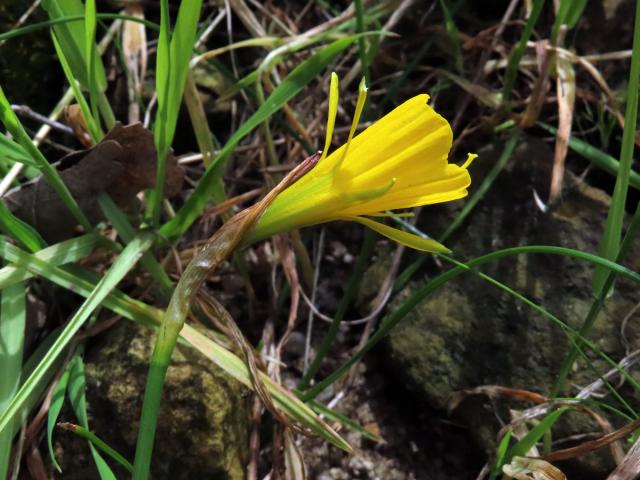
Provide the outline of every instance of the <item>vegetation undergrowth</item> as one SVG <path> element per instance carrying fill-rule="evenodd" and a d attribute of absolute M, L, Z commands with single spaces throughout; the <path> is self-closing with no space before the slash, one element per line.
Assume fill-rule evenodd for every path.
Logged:
<path fill-rule="evenodd" d="M 358 366 L 426 302 L 453 287 L 465 273 L 524 307 L 536 321 L 556 325 L 567 349 L 556 353 L 563 360 L 548 385 L 464 385 L 459 395 L 484 394 L 537 404 L 512 409 L 478 478 L 565 478 L 557 462 L 612 445 L 616 463 L 609 478 L 621 479 L 636 460 L 638 382 L 631 369 L 635 351 L 613 352 L 592 333 L 620 284 L 637 292 L 640 278 L 633 255 L 640 219 L 638 173 L 633 171 L 640 81 L 640 4 L 635 2 L 632 49 L 617 56 L 630 65 L 621 103 L 593 63 L 608 60 L 580 54 L 572 45 L 590 7 L 586 1 L 514 2 L 492 17 L 473 18 L 468 1 L 434 2 L 431 8 L 406 2 L 355 2 L 343 10 L 334 2 L 312 2 L 304 8 L 239 1 L 227 9 L 199 1 L 159 2 L 158 8 L 131 1 L 120 12 L 91 0 L 44 0 L 0 35 L 0 55 L 14 43 L 47 32 L 63 90 L 49 117 L 12 102 L 16 86 L 0 84 L 0 259 L 0 478 L 17 478 L 21 469 L 64 472 L 53 443 L 62 429 L 87 442 L 98 479 L 161 477 L 159 464 L 172 464 L 156 438 L 168 392 L 168 371 L 181 349 L 201 356 L 252 394 L 251 443 L 244 473 L 249 478 L 309 478 L 304 437 L 314 435 L 346 454 L 355 452 L 347 429 L 372 442 L 382 442 L 382 436 L 358 420 L 357 412 L 341 412 L 340 401 L 353 390 Z M 554 144 L 542 188 L 531 193 L 539 222 L 553 222 L 573 188 L 580 183 L 574 158 L 585 159 L 605 177 L 611 196 L 597 251 L 544 242 L 505 245 L 498 238 L 489 252 L 451 250 L 487 204 L 531 137 L 547 136 Z M 117 317 L 142 325 L 153 339 L 135 445 L 125 451 L 92 426 L 91 378 L 84 359 L 96 336 L 107 335 Z M 590 308 L 582 318 L 561 318 L 539 297 L 489 273 L 500 264 L 516 265 L 522 259 L 557 258 L 592 266 Z M 592 416 L 607 428 L 601 438 L 564 449 L 553 443 L 561 419 L 575 412 Z M 367 317 L 349 322 L 377 261 L 391 264 Z M 461 207 L 441 207 L 436 229 L 425 228 L 422 211 L 452 201 Z M 599 388 L 576 390 L 570 382 L 578 364 Z M 325 236 L 353 259 L 337 267 Z M 298 365 L 290 350 L 296 333 L 304 336 L 303 357 Z M 59 291 L 76 294 L 42 307 L 37 298 L 55 298 Z M 231 299 L 217 300 L 239 278 Z M 379 246 L 390 241 L 395 251 L 385 256 Z M 66 421 L 65 404 L 69 406 L 77 423 Z M 36 326 L 29 319 L 38 314 L 46 320 Z M 360 324 L 366 325 L 358 334 L 344 334 Z M 320 271 L 329 256 L 334 270 Z M 498 154 L 487 155 L 490 143 Z M 27 70 L 35 82 L 39 72 Z"/>

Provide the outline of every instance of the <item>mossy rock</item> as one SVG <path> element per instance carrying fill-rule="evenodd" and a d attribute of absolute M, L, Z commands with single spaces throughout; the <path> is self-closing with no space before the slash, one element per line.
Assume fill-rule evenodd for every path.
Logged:
<path fill-rule="evenodd" d="M 240 480 L 245 478 L 244 471 L 248 457 L 248 437 L 249 399 L 248 390 L 197 352 L 183 346 L 176 349 L 167 375 L 160 413 L 152 466 L 152 476 L 157 479 L 173 479 L 214 478 L 222 480 Z M 144 389 L 155 335 L 152 331 L 122 319 L 119 325 L 102 335 L 89 347 L 85 360 L 88 405 L 92 430 L 114 448 L 131 460 L 134 456 Z M 66 480 L 98 478 L 85 441 L 76 441 L 69 433 L 60 433 L 58 437 L 58 451 Z M 75 421 L 70 418 L 63 421 Z"/>
<path fill-rule="evenodd" d="M 387 346 L 391 368 L 410 391 L 432 406 L 444 409 L 453 392 L 485 385 L 497 385 L 547 394 L 569 349 L 569 340 L 558 326 L 522 302 L 471 273 L 465 273 L 441 288 L 420 304 L 391 332 Z M 563 201 L 549 212 L 544 213 L 536 206 L 533 191 L 545 199 L 553 155 L 548 146 L 539 140 L 525 138 L 508 165 L 488 194 L 479 204 L 455 239 L 448 244 L 460 258 L 471 258 L 503 248 L 521 245 L 560 245 L 593 253 L 597 252 L 610 200 L 605 193 L 582 183 L 567 173 Z M 575 328 L 579 328 L 592 303 L 591 284 L 593 265 L 563 256 L 531 254 L 510 257 L 483 265 L 479 270 L 515 289 Z M 637 285 L 621 279 L 593 328 L 590 337 L 598 347 L 615 359 L 620 359 L 626 354 L 620 338 L 621 321 L 639 300 Z M 468 425 L 472 433 L 488 452 L 493 449 L 500 424 L 496 416 L 508 421 L 508 408 L 526 408 L 532 404 L 473 397 L 463 401 L 456 413 L 457 420 Z M 585 361 L 579 361 L 563 394 L 577 393 L 577 385 L 584 386 L 597 379 Z M 472 172 L 475 187 L 481 183 L 484 171 L 493 164 L 500 150 L 489 149 L 481 155 Z M 597 424 L 587 422 L 592 428 L 585 431 L 585 419 L 565 422 L 560 434 L 599 431 Z M 629 322 L 626 333 L 632 350 L 640 347 L 637 313 Z M 433 215 L 429 222 L 435 233 L 452 218 L 446 212 L 449 207 Z M 394 303 L 395 308 L 428 279 L 423 279 L 408 286 Z M 640 269 L 640 249 L 637 244 L 628 256 L 631 269 Z M 610 368 L 601 358 L 589 352 L 593 365 L 602 373 Z M 599 461 L 589 466 L 592 471 L 608 467 Z"/>

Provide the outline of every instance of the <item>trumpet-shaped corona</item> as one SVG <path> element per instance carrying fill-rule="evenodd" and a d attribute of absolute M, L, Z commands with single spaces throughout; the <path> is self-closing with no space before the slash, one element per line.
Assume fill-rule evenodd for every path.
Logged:
<path fill-rule="evenodd" d="M 366 87 L 361 83 L 355 114 L 347 142 L 328 156 L 328 151 L 332 137 L 338 101 L 337 76 L 332 73 L 325 147 L 318 163 L 313 169 L 277 196 L 248 235 L 248 244 L 283 231 L 336 220 L 356 221 L 395 241 L 423 251 L 448 252 L 446 248 L 437 242 L 391 227 L 366 217 L 383 215 L 385 211 L 445 202 L 465 197 L 471 181 L 467 168 L 476 155 L 470 154 L 464 165 L 460 166 L 448 162 L 448 156 L 452 143 L 452 131 L 448 122 L 428 105 L 428 95 L 424 94 L 412 98 L 396 108 L 358 135 L 354 135 L 366 98 Z"/>

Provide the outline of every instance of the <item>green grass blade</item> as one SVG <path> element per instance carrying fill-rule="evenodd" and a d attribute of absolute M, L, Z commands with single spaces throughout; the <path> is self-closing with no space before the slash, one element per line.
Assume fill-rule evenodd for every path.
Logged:
<path fill-rule="evenodd" d="M 595 298 L 587 315 L 580 329 L 581 337 L 586 337 L 590 331 L 604 305 L 609 292 L 612 287 L 615 280 L 616 274 L 612 271 L 607 276 L 599 295 Z M 640 203 L 639 203 L 624 238 L 616 259 L 619 262 L 623 260 L 631 250 L 634 242 L 640 229 Z M 550 391 L 550 396 L 557 396 L 563 387 L 577 357 L 578 344 L 570 350 L 562 364 L 558 374 Z"/>
<path fill-rule="evenodd" d="M 439 0 L 440 5 L 445 19 L 445 27 L 449 37 L 453 50 L 454 64 L 456 69 L 460 74 L 463 70 L 463 58 L 461 46 L 460 34 L 453 18 L 453 16 L 445 0 Z"/>
<path fill-rule="evenodd" d="M 15 139 L 30 156 L 44 177 L 60 197 L 63 202 L 67 207 L 79 223 L 88 231 L 92 229 L 91 225 L 55 169 L 49 163 L 42 154 L 29 137 L 14 112 L 1 87 L 0 88 L 0 120 Z"/>
<path fill-rule="evenodd" d="M 126 247 L 68 323 L 65 326 L 62 332 L 7 407 L 0 415 L 0 432 L 6 430 L 9 424 L 22 407 L 31 392 L 44 377 L 46 373 L 56 360 L 65 350 L 80 328 L 93 312 L 100 305 L 119 282 L 134 266 L 144 251 L 152 245 L 154 238 L 150 235 L 140 235 Z M 0 250 L 5 250 L 6 245 L 0 245 Z"/>
<path fill-rule="evenodd" d="M 561 0 L 553 25 L 550 39 L 552 44 L 555 44 L 562 25 L 566 25 L 568 28 L 572 28 L 576 25 L 582 14 L 588 0 Z"/>
<path fill-rule="evenodd" d="M 84 22 L 61 22 L 54 25 L 53 30 L 68 63 L 74 78 L 78 80 L 85 89 L 90 90 L 90 84 L 88 76 L 89 69 L 87 65 L 89 58 L 86 53 L 85 43 L 88 35 Z M 85 18 L 85 8 L 80 0 L 42 0 L 42 6 L 52 20 L 58 20 L 67 17 L 78 17 Z M 94 51 L 93 56 L 95 79 L 94 83 L 99 91 L 104 91 L 106 87 L 106 76 L 100 56 Z M 96 48 L 94 43 L 92 49 Z"/>
<path fill-rule="evenodd" d="M 544 4 L 544 0 L 533 0 L 533 8 L 524 28 L 520 38 L 516 46 L 511 53 L 505 74 L 503 85 L 503 104 L 508 111 L 510 111 L 510 98 L 515 82 L 520 62 L 527 47 L 527 43 L 530 39 Z"/>
<path fill-rule="evenodd" d="M 0 132 L 0 158 L 7 159 L 13 162 L 23 163 L 35 167 L 37 165 L 24 149 L 17 143 L 5 135 Z"/>
<path fill-rule="evenodd" d="M 55 469 L 62 474 L 62 470 L 57 460 L 53 446 L 53 432 L 57 422 L 58 417 L 62 409 L 66 396 L 66 392 L 70 374 L 68 367 L 60 378 L 52 394 L 50 406 L 47 415 L 47 442 L 50 458 Z"/>
<path fill-rule="evenodd" d="M 188 2 L 181 2 L 174 31 L 169 42 L 169 9 L 167 0 L 161 0 L 161 28 L 157 53 L 156 86 L 158 97 L 158 110 L 154 128 L 154 139 L 158 155 L 158 159 L 155 191 L 152 197 L 152 218 L 155 225 L 159 225 L 161 204 L 164 197 L 163 192 L 164 181 L 166 173 L 166 159 L 174 137 L 187 74 L 189 69 L 189 63 L 195 43 L 197 26 L 200 14 L 202 0 L 192 0 Z"/>
<path fill-rule="evenodd" d="M 0 377 L 0 412 L 5 409 L 19 388 L 21 377 L 23 357 L 23 350 L 26 320 L 26 291 L 24 283 L 19 283 L 3 290 L 2 289 L 0 303 L 0 363 L 2 370 Z M 13 435 L 13 424 L 0 433 L 0 478 L 6 478 L 8 473 Z"/>
<path fill-rule="evenodd" d="M 69 430 L 80 437 L 89 441 L 93 446 L 102 451 L 126 469 L 131 474 L 133 470 L 133 465 L 122 455 L 110 446 L 91 431 L 79 425 L 67 424 L 61 424 L 64 428 Z"/>
<path fill-rule="evenodd" d="M 209 127 L 207 116 L 193 76 L 190 72 L 187 76 L 184 93 L 184 102 L 188 112 L 195 137 L 200 151 L 202 155 L 203 164 L 207 167 L 209 166 L 213 157 L 215 149 L 213 135 Z"/>
<path fill-rule="evenodd" d="M 0 257 L 27 269 L 31 272 L 87 298 L 95 291 L 97 282 L 93 283 L 86 275 L 78 275 L 52 266 L 12 245 L 0 242 Z M 351 447 L 336 433 L 325 425 L 310 408 L 266 375 L 261 375 L 262 380 L 273 397 L 277 405 L 288 416 L 316 433 L 339 448 L 350 452 Z M 187 324 L 181 333 L 183 339 L 230 375 L 251 389 L 252 383 L 248 369 L 241 359 Z M 113 290 L 105 299 L 103 305 L 118 314 L 147 326 L 152 325 L 159 325 L 162 311 L 133 299 L 118 290 Z"/>
<path fill-rule="evenodd" d="M 508 450 L 510 441 L 513 433 L 510 428 L 503 437 L 500 442 L 496 451 L 496 457 L 494 466 L 491 473 L 491 479 L 497 478 L 501 472 L 501 468 L 505 463 L 505 456 Z"/>
<path fill-rule="evenodd" d="M 85 297 L 89 297 L 95 289 L 100 279 L 95 273 L 70 265 L 62 269 L 25 252 L 7 242 L 0 241 L 0 256 L 35 275 L 39 276 L 73 292 Z M 130 297 L 114 288 L 104 301 L 104 306 L 112 310 L 119 315 L 147 326 L 159 324 L 162 311 Z"/>
<path fill-rule="evenodd" d="M 46 243 L 35 229 L 28 224 L 17 218 L 8 208 L 2 200 L 0 200 L 0 230 L 18 241 L 30 251 L 35 252 L 46 246 Z"/>
<path fill-rule="evenodd" d="M 68 367 L 70 374 L 67 390 L 68 396 L 74 411 L 81 425 L 88 429 L 88 418 L 86 400 L 86 384 L 84 370 L 84 364 L 80 355 L 76 353 L 69 363 Z M 89 447 L 101 480 L 117 480 L 109 466 L 91 442 L 89 442 Z"/>
<path fill-rule="evenodd" d="M 276 406 L 282 410 L 286 415 L 320 436 L 333 445 L 347 452 L 351 452 L 352 448 L 342 437 L 321 421 L 311 408 L 264 373 L 260 372 L 260 378 L 273 398 Z M 245 364 L 241 359 L 186 323 L 181 333 L 181 337 L 186 340 L 209 359 L 233 377 L 248 387 L 252 388 L 251 376 Z"/>
<path fill-rule="evenodd" d="M 69 83 L 72 90 L 73 90 L 76 101 L 80 107 L 85 121 L 87 125 L 93 143 L 96 144 L 102 139 L 103 135 L 98 124 L 99 120 L 99 117 L 94 116 L 86 100 L 74 75 L 67 58 L 55 34 L 52 34 L 52 40 L 59 60 L 66 78 Z"/>
<path fill-rule="evenodd" d="M 51 403 L 49 406 L 49 410 L 47 413 L 47 444 L 49 448 L 49 456 L 54 467 L 59 473 L 63 473 L 53 448 L 53 430 L 56 426 L 64 401 L 70 374 L 68 367 L 60 378 L 51 396 Z"/>
<path fill-rule="evenodd" d="M 211 163 L 198 183 L 194 191 L 173 219 L 163 225 L 160 231 L 163 236 L 170 238 L 174 238 L 183 234 L 200 214 L 212 196 L 219 201 L 223 196 L 222 177 L 226 162 L 234 149 L 241 140 L 278 110 L 320 74 L 334 58 L 352 44 L 358 37 L 354 35 L 335 41 L 296 67 L 276 88 L 261 107 L 244 123 L 234 133 Z"/>
<path fill-rule="evenodd" d="M 626 202 L 631 170 L 631 164 L 635 143 L 636 128 L 638 111 L 638 90 L 640 86 L 640 2 L 636 2 L 636 9 L 631 64 L 627 94 L 627 100 L 620 158 L 619 169 L 600 247 L 600 255 L 608 259 L 615 259 L 619 250 L 625 211 Z M 599 267 L 594 274 L 593 281 L 593 291 L 596 296 L 600 294 L 609 272 Z"/>
<path fill-rule="evenodd" d="M 524 437 L 511 447 L 508 450 L 504 457 L 504 463 L 509 463 L 514 456 L 526 456 L 530 449 L 534 447 L 539 440 L 549 431 L 562 414 L 566 412 L 569 408 L 563 407 L 549 414 L 527 433 Z"/>
<path fill-rule="evenodd" d="M 98 99 L 100 87 L 97 83 L 96 74 L 96 58 L 97 50 L 95 44 L 96 30 L 97 24 L 95 0 L 86 0 L 85 7 L 85 52 L 87 75 L 87 86 L 89 93 L 90 103 L 92 115 L 99 127 Z"/>
<path fill-rule="evenodd" d="M 78 22 L 83 22 L 85 18 L 84 14 L 80 15 L 73 15 L 60 17 L 46 21 L 35 23 L 11 30 L 7 32 L 0 33 L 0 43 L 10 39 L 52 27 L 56 25 Z M 103 20 L 120 20 L 140 23 L 153 30 L 159 31 L 159 25 L 148 20 L 126 15 L 105 13 L 96 14 L 96 18 Z"/>
<path fill-rule="evenodd" d="M 359 434 L 367 439 L 377 443 L 381 441 L 381 437 L 376 435 L 365 428 L 356 421 L 314 400 L 308 403 L 313 409 L 313 410 L 323 415 L 330 420 L 338 422 L 347 428 Z"/>
<path fill-rule="evenodd" d="M 68 240 L 40 250 L 35 253 L 34 257 L 52 266 L 59 266 L 76 261 L 88 255 L 99 245 L 104 243 L 104 238 L 97 234 L 88 234 Z M 26 269 L 12 265 L 8 265 L 0 270 L 0 290 L 33 277 L 33 274 Z"/>
<path fill-rule="evenodd" d="M 333 373 L 303 394 L 302 399 L 309 400 L 314 398 L 326 388 L 342 376 L 372 348 L 376 345 L 412 310 L 422 301 L 452 279 L 485 263 L 495 261 L 502 258 L 520 254 L 531 253 L 567 256 L 594 264 L 603 266 L 640 284 L 640 274 L 609 260 L 595 255 L 564 247 L 550 246 L 535 246 L 514 247 L 495 251 L 468 261 L 439 275 L 414 292 L 400 307 L 382 320 L 380 326 L 365 345 L 355 353 L 337 369 Z"/>
<path fill-rule="evenodd" d="M 615 158 L 601 150 L 584 141 L 573 136 L 569 138 L 569 146 L 573 151 L 591 162 L 595 166 L 617 177 L 620 168 L 620 162 Z M 640 174 L 632 170 L 630 172 L 629 185 L 635 189 L 640 190 Z M 557 134 L 556 128 L 543 122 L 538 122 L 536 124 L 553 135 Z M 634 163 L 632 159 L 632 164 Z"/>

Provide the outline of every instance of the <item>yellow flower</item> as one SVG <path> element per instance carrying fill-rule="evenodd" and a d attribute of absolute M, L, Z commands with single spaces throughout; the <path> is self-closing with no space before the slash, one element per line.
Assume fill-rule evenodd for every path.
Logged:
<path fill-rule="evenodd" d="M 362 82 L 353 122 L 347 143 L 327 156 L 337 112 L 338 94 L 337 76 L 332 73 L 326 141 L 322 156 L 315 167 L 291 186 L 278 195 L 266 210 L 249 235 L 249 243 L 292 229 L 337 220 L 357 221 L 395 241 L 423 251 L 444 252 L 449 250 L 435 241 L 393 228 L 363 216 L 386 216 L 385 211 L 445 202 L 465 197 L 471 180 L 467 168 L 475 156 L 471 153 L 463 166 L 448 163 L 448 154 L 452 144 L 452 131 L 447 121 L 427 105 L 428 94 L 419 95 L 405 102 L 358 135 L 353 137 L 366 99 L 366 88 Z"/>

